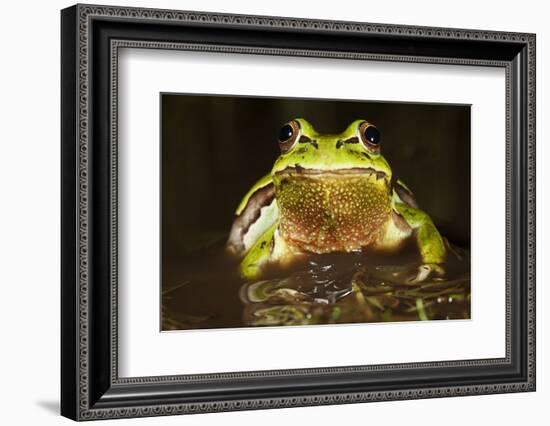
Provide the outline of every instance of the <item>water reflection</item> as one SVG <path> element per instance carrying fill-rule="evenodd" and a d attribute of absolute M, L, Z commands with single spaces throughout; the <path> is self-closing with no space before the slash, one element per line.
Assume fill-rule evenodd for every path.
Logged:
<path fill-rule="evenodd" d="M 422 266 L 414 255 L 401 254 L 397 256 L 367 256 L 361 253 L 313 255 L 291 269 L 283 271 L 274 268 L 268 271 L 264 280 L 244 283 L 238 276 L 235 260 L 227 257 L 221 248 L 211 250 L 184 267 L 171 270 L 174 284 L 165 286 L 162 293 L 162 330 L 238 327 L 405 321 L 459 319 L 470 319 L 470 273 L 469 252 L 451 246 L 443 276 L 433 273 L 420 282 L 415 282 Z"/>
<path fill-rule="evenodd" d="M 445 265 L 448 271 L 443 277 L 434 274 L 418 284 L 415 280 L 418 274 L 419 263 L 411 263 L 404 265 L 379 265 L 367 264 L 364 257 L 352 254 L 335 260 L 335 256 L 322 257 L 308 260 L 308 268 L 285 277 L 244 284 L 241 290 L 241 299 L 245 306 L 243 320 L 246 325 L 254 326 L 265 325 L 295 325 L 393 321 L 470 318 L 470 280 L 468 271 L 458 271 L 449 264 Z"/>

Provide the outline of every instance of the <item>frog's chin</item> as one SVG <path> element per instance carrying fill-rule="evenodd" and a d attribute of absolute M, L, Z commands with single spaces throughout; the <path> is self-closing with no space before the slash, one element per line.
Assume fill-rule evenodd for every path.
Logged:
<path fill-rule="evenodd" d="M 274 173 L 274 177 L 278 177 L 281 178 L 294 176 L 315 177 L 353 177 L 364 176 L 378 180 L 384 180 L 388 179 L 388 175 L 386 172 L 369 167 L 357 167 L 325 170 L 327 169 L 305 168 L 297 165 L 295 166 L 287 167 L 284 169 Z"/>

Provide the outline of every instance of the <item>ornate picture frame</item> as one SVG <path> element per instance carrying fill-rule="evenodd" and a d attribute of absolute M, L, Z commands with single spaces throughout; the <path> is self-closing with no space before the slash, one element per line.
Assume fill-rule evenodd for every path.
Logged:
<path fill-rule="evenodd" d="M 86 420 L 377 401 L 528 391 L 535 391 L 535 34 L 347 22 L 84 5 L 76 5 L 61 12 L 62 88 L 62 267 L 61 300 L 62 337 L 61 414 L 75 420 Z M 145 377 L 118 377 L 118 243 L 117 126 L 118 54 L 121 47 L 141 49 L 179 50 L 378 61 L 499 67 L 506 72 L 506 244 L 506 357 L 500 358 L 313 368 Z"/>

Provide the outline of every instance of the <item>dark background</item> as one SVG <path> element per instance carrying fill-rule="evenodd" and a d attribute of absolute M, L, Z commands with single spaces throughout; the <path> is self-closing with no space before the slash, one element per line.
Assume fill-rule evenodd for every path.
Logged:
<path fill-rule="evenodd" d="M 175 261 L 181 265 L 191 255 L 217 241 L 224 240 L 231 226 L 235 210 L 241 199 L 256 180 L 269 172 L 279 153 L 277 138 L 280 127 L 292 118 L 301 117 L 307 119 L 320 133 L 341 133 L 353 120 L 364 118 L 378 127 L 382 136 L 382 152 L 394 172 L 414 193 L 421 208 L 430 215 L 442 233 L 453 243 L 469 249 L 470 239 L 470 107 L 466 105 L 391 103 L 354 101 L 172 94 L 161 94 L 162 184 L 162 268 Z"/>

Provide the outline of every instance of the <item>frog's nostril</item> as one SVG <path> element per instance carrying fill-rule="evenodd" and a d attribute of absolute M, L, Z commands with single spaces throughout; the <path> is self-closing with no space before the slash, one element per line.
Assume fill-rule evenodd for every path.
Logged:
<path fill-rule="evenodd" d="M 298 142 L 301 143 L 306 143 L 311 144 L 314 148 L 318 149 L 318 146 L 317 141 L 310 138 L 304 135 L 302 135 L 299 140 Z"/>
<path fill-rule="evenodd" d="M 336 143 L 336 148 L 339 149 L 345 144 L 349 143 L 354 144 L 359 142 L 359 140 L 356 136 L 343 140 L 339 139 Z"/>

